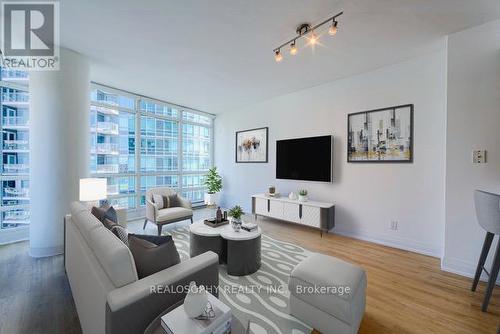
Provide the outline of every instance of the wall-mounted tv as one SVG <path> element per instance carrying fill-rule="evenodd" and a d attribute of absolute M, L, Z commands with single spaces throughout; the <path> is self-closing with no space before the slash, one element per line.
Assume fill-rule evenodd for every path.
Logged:
<path fill-rule="evenodd" d="M 279 179 L 287 179 L 312 181 L 331 182 L 332 176 L 332 135 L 324 136 L 283 140 L 276 141 L 276 177 Z"/>

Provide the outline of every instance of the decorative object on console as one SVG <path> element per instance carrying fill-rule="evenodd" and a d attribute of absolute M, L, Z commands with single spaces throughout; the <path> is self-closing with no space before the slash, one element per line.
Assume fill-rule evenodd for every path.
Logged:
<path fill-rule="evenodd" d="M 297 200 L 298 198 L 297 194 L 292 191 L 292 192 L 289 193 L 288 198 L 292 200 Z"/>
<path fill-rule="evenodd" d="M 274 186 L 269 186 L 269 188 L 268 192 L 270 195 L 274 195 L 276 191 L 276 187 Z"/>
<path fill-rule="evenodd" d="M 237 205 L 230 209 L 228 214 L 231 218 L 232 216 L 232 221 L 231 221 L 234 231 L 238 232 L 240 229 L 242 224 L 241 217 L 244 213 L 242 209 L 239 205 Z"/>
<path fill-rule="evenodd" d="M 304 189 L 300 189 L 302 190 L 299 190 L 299 194 L 298 198 L 299 202 L 306 202 L 308 199 L 308 191 Z"/>
<path fill-rule="evenodd" d="M 207 305 L 208 301 L 208 297 L 207 292 L 203 286 L 197 287 L 195 282 L 191 281 L 189 285 L 189 289 L 184 301 L 184 309 L 189 318 L 195 318 L 203 314 Z"/>
<path fill-rule="evenodd" d="M 353 162 L 409 163 L 413 162 L 413 104 L 409 104 L 374 110 L 361 112 L 348 115 L 348 151 L 347 162 Z"/>
<path fill-rule="evenodd" d="M 240 131 L 236 131 L 235 163 L 268 163 L 268 127 L 263 128 L 260 128 Z"/>
<path fill-rule="evenodd" d="M 222 222 L 223 216 L 222 217 L 222 212 L 220 208 L 219 206 L 216 212 L 216 222 L 218 223 Z"/>
<path fill-rule="evenodd" d="M 204 196 L 204 201 L 206 205 L 211 206 L 215 205 L 218 201 L 218 196 L 223 187 L 222 181 L 222 177 L 218 174 L 217 167 L 213 166 L 215 167 L 210 168 L 205 176 L 206 178 L 204 183 L 207 188 L 207 192 Z"/>

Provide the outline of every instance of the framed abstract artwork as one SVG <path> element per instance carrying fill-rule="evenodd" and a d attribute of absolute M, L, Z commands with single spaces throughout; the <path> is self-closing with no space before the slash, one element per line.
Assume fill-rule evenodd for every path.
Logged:
<path fill-rule="evenodd" d="M 268 127 L 261 128 L 239 131 L 236 132 L 236 136 L 235 159 L 236 163 L 268 163 Z"/>
<path fill-rule="evenodd" d="M 348 115 L 347 161 L 355 163 L 409 163 L 413 162 L 413 112 L 414 108 L 413 104 L 409 104 L 386 108 L 360 112 Z"/>

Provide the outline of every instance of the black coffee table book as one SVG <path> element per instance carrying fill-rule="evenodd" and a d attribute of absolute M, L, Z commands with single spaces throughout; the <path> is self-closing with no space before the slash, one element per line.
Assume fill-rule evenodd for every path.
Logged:
<path fill-rule="evenodd" d="M 219 227 L 224 225 L 229 224 L 229 220 L 225 219 L 224 221 L 224 218 L 221 222 L 217 222 L 216 218 L 211 218 L 213 219 L 206 219 L 204 220 L 204 224 L 209 226 L 212 227 Z"/>

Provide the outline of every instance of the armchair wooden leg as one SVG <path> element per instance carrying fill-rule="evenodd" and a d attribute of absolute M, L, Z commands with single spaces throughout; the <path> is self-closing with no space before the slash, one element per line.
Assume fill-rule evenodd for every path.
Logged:
<path fill-rule="evenodd" d="M 193 224 L 193 217 L 190 218 L 191 224 Z"/>
<path fill-rule="evenodd" d="M 158 236 L 161 236 L 162 229 L 162 225 L 157 225 L 158 232 Z"/>
<path fill-rule="evenodd" d="M 146 219 L 145 219 L 143 227 L 143 231 L 144 230 L 147 224 L 148 220 Z"/>

